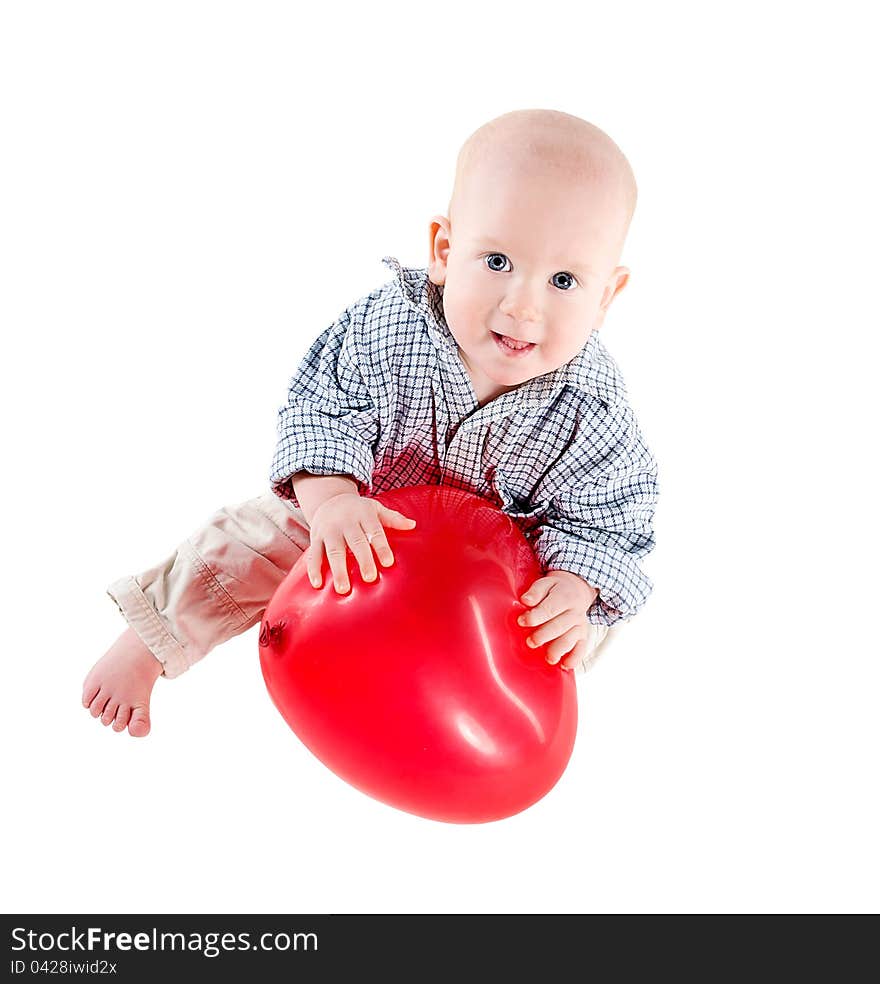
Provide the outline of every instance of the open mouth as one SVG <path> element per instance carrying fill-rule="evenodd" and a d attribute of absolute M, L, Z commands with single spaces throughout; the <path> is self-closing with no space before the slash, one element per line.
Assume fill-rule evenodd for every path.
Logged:
<path fill-rule="evenodd" d="M 521 355 L 526 353 L 535 347 L 535 343 L 514 339 L 493 331 L 492 334 L 497 345 L 505 352 L 512 355 Z"/>

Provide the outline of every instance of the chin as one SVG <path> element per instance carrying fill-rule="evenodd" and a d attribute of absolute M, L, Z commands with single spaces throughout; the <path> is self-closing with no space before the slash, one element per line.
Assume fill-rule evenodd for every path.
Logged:
<path fill-rule="evenodd" d="M 494 378 L 493 382 L 497 385 L 505 387 L 516 387 L 527 382 L 541 373 L 535 373 L 522 372 Z"/>

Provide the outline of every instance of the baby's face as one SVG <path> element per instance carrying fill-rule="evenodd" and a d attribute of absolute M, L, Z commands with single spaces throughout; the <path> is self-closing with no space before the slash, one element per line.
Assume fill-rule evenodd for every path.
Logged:
<path fill-rule="evenodd" d="M 619 202 L 601 186 L 584 180 L 576 181 L 563 169 L 536 168 L 527 173 L 498 170 L 475 176 L 455 201 L 450 221 L 437 216 L 432 227 L 431 280 L 444 285 L 443 302 L 445 317 L 478 394 L 488 400 L 535 377 L 548 373 L 571 361 L 599 326 L 610 302 L 626 281 L 629 271 L 616 265 L 626 228 L 622 228 Z"/>

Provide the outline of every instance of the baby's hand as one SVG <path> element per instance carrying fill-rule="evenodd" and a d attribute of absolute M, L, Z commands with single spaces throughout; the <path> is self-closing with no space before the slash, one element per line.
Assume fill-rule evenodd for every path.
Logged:
<path fill-rule="evenodd" d="M 383 528 L 411 529 L 416 525 L 414 521 L 372 499 L 364 498 L 356 493 L 340 493 L 323 502 L 312 515 L 310 526 L 310 547 L 307 560 L 307 571 L 311 585 L 318 589 L 322 584 L 322 558 L 326 552 L 335 589 L 340 594 L 346 594 L 350 588 L 347 567 L 347 548 L 351 550 L 358 562 L 362 578 L 366 582 L 376 581 L 377 573 L 373 551 L 383 567 L 392 566 L 394 559 Z"/>
<path fill-rule="evenodd" d="M 527 644 L 534 648 L 549 643 L 546 659 L 551 664 L 562 662 L 563 669 L 574 669 L 586 654 L 586 641 L 589 630 L 586 614 L 598 595 L 598 591 L 576 575 L 566 571 L 548 571 L 545 576 L 535 581 L 521 597 L 521 601 L 531 609 L 519 616 L 518 623 L 524 626 L 542 626 L 527 638 Z"/>

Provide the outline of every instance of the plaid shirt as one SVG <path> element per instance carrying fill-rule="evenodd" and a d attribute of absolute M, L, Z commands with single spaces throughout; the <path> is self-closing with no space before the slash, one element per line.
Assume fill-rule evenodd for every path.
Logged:
<path fill-rule="evenodd" d="M 531 543 L 544 570 L 568 570 L 600 591 L 588 615 L 591 622 L 608 625 L 633 615 L 645 601 L 652 587 L 638 562 L 654 545 L 651 523 L 656 499 L 656 465 L 639 432 L 618 368 L 594 332 L 580 353 L 560 369 L 534 378 L 480 407 L 443 313 L 442 289 L 429 281 L 426 270 L 403 268 L 394 258 L 384 258 L 396 278 L 352 305 L 314 342 L 290 384 L 287 403 L 279 410 L 278 443 L 270 475 L 275 494 L 295 501 L 291 478 L 297 472 L 352 475 L 363 493 L 375 494 L 411 485 L 444 483 L 492 500 L 517 523 Z"/>

